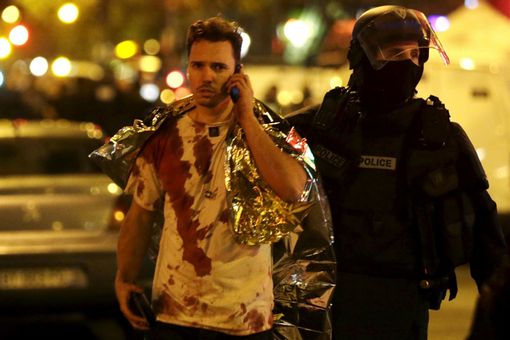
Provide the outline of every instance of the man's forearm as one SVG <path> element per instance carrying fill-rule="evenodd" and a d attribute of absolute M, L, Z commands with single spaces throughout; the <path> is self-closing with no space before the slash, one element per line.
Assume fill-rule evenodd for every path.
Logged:
<path fill-rule="evenodd" d="M 133 202 L 124 222 L 121 227 L 120 233 L 117 246 L 117 261 L 118 269 L 117 274 L 118 278 L 126 282 L 135 282 L 140 271 L 143 260 L 150 243 L 153 218 L 152 212 L 145 210 Z"/>
<path fill-rule="evenodd" d="M 248 146 L 254 158 L 258 169 L 262 177 L 283 200 L 291 202 L 297 200 L 300 196 L 304 188 L 307 178 L 305 171 L 300 163 L 295 159 L 278 148 L 267 134 L 254 116 L 249 122 L 241 124 L 245 133 Z"/>

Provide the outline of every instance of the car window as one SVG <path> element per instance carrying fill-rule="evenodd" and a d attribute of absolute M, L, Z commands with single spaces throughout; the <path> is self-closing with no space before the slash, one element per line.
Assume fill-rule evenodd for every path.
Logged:
<path fill-rule="evenodd" d="M 0 139 L 0 176 L 23 175 L 45 175 L 68 174 L 79 174 L 96 173 L 100 172 L 99 168 L 92 163 L 87 155 L 102 144 L 99 140 L 79 138 L 54 138 L 22 138 Z"/>

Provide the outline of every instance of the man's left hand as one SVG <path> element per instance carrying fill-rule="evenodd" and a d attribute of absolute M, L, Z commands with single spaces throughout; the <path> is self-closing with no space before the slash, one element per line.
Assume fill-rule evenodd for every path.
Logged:
<path fill-rule="evenodd" d="M 250 120 L 254 119 L 253 108 L 253 101 L 254 95 L 250 80 L 248 75 L 244 73 L 242 70 L 238 73 L 234 73 L 229 80 L 227 86 L 228 86 L 229 94 L 232 87 L 238 87 L 240 95 L 236 103 L 235 101 L 234 111 L 236 118 L 241 126 L 248 123 Z"/>

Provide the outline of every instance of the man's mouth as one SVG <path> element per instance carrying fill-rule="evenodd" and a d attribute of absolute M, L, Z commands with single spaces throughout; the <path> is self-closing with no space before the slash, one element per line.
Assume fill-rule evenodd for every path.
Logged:
<path fill-rule="evenodd" d="M 211 96 L 216 94 L 216 92 L 213 88 L 207 87 L 200 87 L 197 92 L 202 95 Z"/>

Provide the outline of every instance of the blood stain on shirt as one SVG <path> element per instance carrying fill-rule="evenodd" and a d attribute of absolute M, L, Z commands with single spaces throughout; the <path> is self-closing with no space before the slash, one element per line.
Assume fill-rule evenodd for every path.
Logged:
<path fill-rule="evenodd" d="M 194 145 L 193 150 L 195 158 L 195 167 L 200 175 L 204 177 L 204 183 L 208 183 L 212 178 L 212 172 L 208 171 L 210 166 L 212 155 L 212 144 L 206 136 L 202 136 L 202 137 L 198 139 Z"/>
<path fill-rule="evenodd" d="M 197 298 L 198 297 L 192 296 L 188 296 L 184 297 L 184 302 L 187 307 L 194 306 L 196 306 L 199 302 Z"/>
<path fill-rule="evenodd" d="M 213 225 L 212 223 L 206 226 L 207 227 L 202 228 L 197 231 L 197 236 L 199 240 L 202 240 L 206 238 L 211 236 L 210 231 L 213 227 Z"/>
<path fill-rule="evenodd" d="M 243 322 L 247 324 L 250 329 L 257 331 L 257 330 L 261 330 L 264 326 L 265 322 L 264 317 L 261 313 L 256 310 L 251 310 L 246 316 L 243 320 Z"/>
<path fill-rule="evenodd" d="M 205 314 L 208 308 L 208 304 L 206 303 L 201 303 L 201 309 L 202 313 L 204 313 Z"/>
<path fill-rule="evenodd" d="M 199 225 L 198 219 L 192 219 L 193 211 L 191 208 L 193 202 L 193 198 L 186 194 L 181 200 L 180 204 L 173 204 L 177 219 L 177 230 L 183 241 L 183 259 L 193 265 L 197 276 L 203 277 L 204 276 L 210 274 L 212 266 L 211 263 L 211 259 L 207 257 L 203 249 L 198 247 L 199 233 L 197 229 Z"/>
<path fill-rule="evenodd" d="M 183 245 L 183 260 L 192 264 L 197 275 L 201 277 L 210 274 L 211 270 L 211 259 L 207 257 L 204 251 L 198 247 L 198 236 L 197 229 L 199 226 L 199 222 L 194 216 L 193 206 L 194 198 L 187 193 L 185 187 L 186 180 L 190 175 L 190 163 L 181 159 L 184 153 L 183 142 L 175 121 L 168 124 L 161 134 L 156 135 L 149 145 L 153 150 L 146 150 L 145 152 L 153 155 L 158 174 L 163 188 L 167 193 L 176 215 L 176 220 L 177 230 L 182 239 Z"/>
<path fill-rule="evenodd" d="M 153 304 L 153 307 L 156 314 L 163 313 L 172 316 L 178 315 L 184 313 L 185 307 L 180 304 L 174 299 L 169 295 L 164 292 L 156 298 Z"/>
<path fill-rule="evenodd" d="M 272 314 L 272 313 L 268 316 L 268 320 L 267 320 L 269 325 L 272 326 L 274 322 L 274 318 Z"/>

